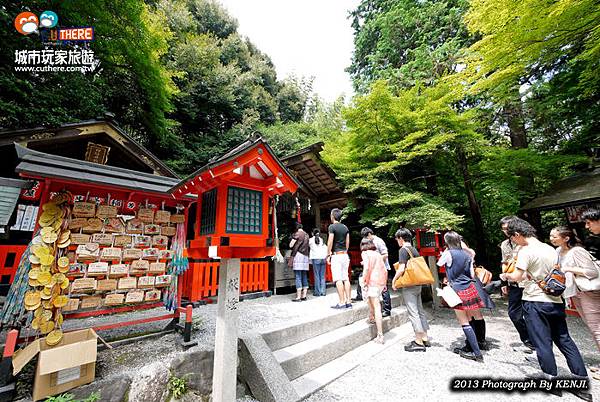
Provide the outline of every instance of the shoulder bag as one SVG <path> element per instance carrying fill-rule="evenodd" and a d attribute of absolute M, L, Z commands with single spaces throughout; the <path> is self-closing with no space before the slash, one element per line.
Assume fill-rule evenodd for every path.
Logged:
<path fill-rule="evenodd" d="M 563 294 L 566 288 L 566 278 L 564 273 L 560 271 L 560 255 L 559 253 L 558 262 L 548 273 L 543 280 L 536 282 L 543 292 L 551 296 L 559 297 Z"/>
<path fill-rule="evenodd" d="M 592 261 L 595 268 L 598 273 L 597 277 L 593 279 L 588 279 L 587 277 L 580 275 L 574 275 L 574 279 L 578 289 L 582 292 L 595 291 L 600 290 L 600 270 L 599 261 L 590 253 L 587 250 L 583 249 L 586 253 L 590 260 Z"/>
<path fill-rule="evenodd" d="M 434 279 L 428 266 L 423 256 L 415 257 L 408 246 L 406 249 L 410 257 L 406 263 L 406 267 L 403 274 L 397 279 L 394 285 L 397 288 L 425 285 L 434 283 Z"/>

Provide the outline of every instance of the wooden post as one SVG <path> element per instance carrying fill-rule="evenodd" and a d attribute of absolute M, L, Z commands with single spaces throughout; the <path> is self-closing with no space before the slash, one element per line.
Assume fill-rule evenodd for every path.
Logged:
<path fill-rule="evenodd" d="M 313 206 L 314 206 L 315 216 L 315 227 L 321 230 L 321 216 L 320 205 L 318 201 L 314 201 Z"/>
<path fill-rule="evenodd" d="M 217 308 L 217 318 L 213 375 L 212 396 L 214 402 L 232 402 L 236 400 L 238 356 L 237 352 L 238 338 L 238 312 L 240 279 L 240 258 L 235 258 L 221 260 L 219 276 L 219 286 Z"/>
<path fill-rule="evenodd" d="M 429 267 L 432 273 L 434 279 L 434 283 L 431 285 L 432 293 L 433 308 L 434 310 L 440 306 L 439 298 L 437 295 L 436 289 L 439 285 L 439 281 L 438 268 L 436 264 L 436 260 L 434 256 L 428 256 L 427 258 Z"/>

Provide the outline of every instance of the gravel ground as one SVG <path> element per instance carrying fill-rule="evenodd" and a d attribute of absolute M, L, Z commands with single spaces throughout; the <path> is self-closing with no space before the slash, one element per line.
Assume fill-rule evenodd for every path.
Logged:
<path fill-rule="evenodd" d="M 500 300 L 499 307 L 487 316 L 487 333 L 493 349 L 485 353 L 485 365 L 467 361 L 452 353 L 452 348 L 462 345 L 463 336 L 451 310 L 443 309 L 429 312 L 432 318 L 430 334 L 434 346 L 425 353 L 413 354 L 404 351 L 403 346 L 409 339 L 391 346 L 307 399 L 313 402 L 319 401 L 394 400 L 401 398 L 406 400 L 455 401 L 472 400 L 475 395 L 493 398 L 498 397 L 508 400 L 523 400 L 540 401 L 557 397 L 535 392 L 526 394 L 482 393 L 452 393 L 448 388 L 453 376 L 490 376 L 508 378 L 523 378 L 525 374 L 540 372 L 537 364 L 526 361 L 519 341 L 516 332 L 507 316 L 506 305 Z M 179 344 L 182 335 L 171 333 L 163 336 L 144 340 L 99 352 L 96 380 L 127 374 L 134 379 L 133 387 L 145 379 L 158 375 L 183 348 Z M 289 302 L 294 295 L 281 295 L 245 301 L 239 304 L 239 322 L 240 334 L 250 331 L 264 331 L 337 313 L 328 307 L 338 301 L 334 289 L 329 288 L 327 297 L 310 297 L 308 302 L 298 303 Z M 193 338 L 200 344 L 194 348 L 200 350 L 213 350 L 216 324 L 216 303 L 194 308 L 194 327 Z M 587 364 L 600 364 L 600 356 L 595 348 L 588 331 L 580 319 L 569 317 L 569 329 L 584 356 Z M 130 320 L 165 314 L 165 309 L 160 308 L 126 314 L 67 321 L 65 327 L 80 328 L 109 323 L 119 320 Z M 100 332 L 105 339 L 112 339 L 130 336 L 134 332 L 145 332 L 161 330 L 168 321 Z M 558 361 L 560 373 L 568 373 L 564 359 L 560 354 Z M 593 392 L 596 400 L 600 401 L 600 387 L 594 386 Z M 563 400 L 579 400 L 566 392 Z M 374 377 L 371 373 L 382 372 L 383 367 L 387 375 Z"/>
<path fill-rule="evenodd" d="M 310 320 L 338 313 L 329 307 L 338 301 L 333 289 L 329 289 L 328 297 L 309 297 L 307 302 L 293 303 L 289 300 L 295 295 L 280 295 L 243 301 L 239 305 L 239 327 L 240 335 L 250 331 L 263 331 L 301 321 Z M 158 338 L 144 340 L 99 352 L 97 367 L 97 379 L 105 378 L 117 374 L 126 372 L 134 376 L 145 366 L 152 362 L 161 361 L 168 362 L 177 354 L 185 350 L 178 344 L 182 338 L 181 334 L 171 333 Z M 216 328 L 216 304 L 207 304 L 193 309 L 193 328 L 192 339 L 198 342 L 194 350 L 210 350 L 214 348 L 214 339 Z M 96 317 L 69 321 L 64 323 L 77 329 L 114 322 L 115 319 L 128 320 L 138 319 L 165 314 L 165 309 L 160 308 L 132 313 L 127 315 Z M 158 323 L 150 323 L 127 328 L 120 328 L 99 333 L 107 340 L 129 336 L 136 332 L 156 331 L 162 329 L 169 321 L 162 321 Z"/>
<path fill-rule="evenodd" d="M 453 377 L 477 377 L 514 378 L 523 379 L 526 374 L 540 373 L 539 364 L 526 361 L 524 353 L 516 332 L 507 315 L 506 304 L 498 299 L 498 308 L 487 315 L 487 338 L 492 344 L 492 349 L 484 354 L 486 363 L 482 364 L 466 360 L 453 353 L 452 348 L 463 345 L 464 337 L 452 311 L 445 309 L 438 310 L 431 314 L 432 318 L 430 333 L 433 345 L 426 353 L 411 353 L 404 351 L 404 345 L 412 339 L 407 338 L 405 342 L 396 343 L 338 379 L 306 400 L 312 402 L 335 401 L 395 401 L 400 399 L 414 401 L 473 401 L 475 397 L 490 400 L 496 398 L 508 401 L 550 401 L 554 400 L 581 401 L 570 393 L 563 393 L 563 399 L 540 392 L 519 393 L 483 392 L 452 392 L 449 388 Z M 579 318 L 569 317 L 568 322 L 570 332 L 581 351 L 587 364 L 600 364 L 600 357 L 588 330 Z M 560 374 L 569 374 L 568 368 L 562 354 L 555 348 Z M 592 392 L 596 401 L 600 401 L 600 382 L 592 379 Z M 386 373 L 374 377 L 373 373 Z"/>

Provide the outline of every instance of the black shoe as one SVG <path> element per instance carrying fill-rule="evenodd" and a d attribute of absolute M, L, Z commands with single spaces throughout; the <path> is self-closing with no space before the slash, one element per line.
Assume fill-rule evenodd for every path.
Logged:
<path fill-rule="evenodd" d="M 290 301 L 295 302 L 299 302 L 303 300 L 301 299 L 293 299 Z"/>
<path fill-rule="evenodd" d="M 586 390 L 576 389 L 568 389 L 570 390 L 566 390 L 571 393 L 577 397 L 588 402 L 592 402 L 593 401 L 593 397 L 591 393 L 584 391 Z"/>
<path fill-rule="evenodd" d="M 389 317 L 391 316 L 391 312 L 383 312 L 382 315 L 382 317 Z"/>
<path fill-rule="evenodd" d="M 467 343 L 464 343 L 466 344 L 462 347 L 458 348 L 458 347 L 453 349 L 453 352 L 457 354 L 461 354 L 459 353 L 464 352 L 468 353 L 473 351 L 472 350 L 471 346 Z"/>
<path fill-rule="evenodd" d="M 546 391 L 548 393 L 554 395 L 558 397 L 562 397 L 563 395 L 563 393 L 561 389 L 557 389 L 551 388 L 550 390 Z"/>
<path fill-rule="evenodd" d="M 427 348 L 431 347 L 431 343 L 428 341 L 423 341 L 423 345 Z"/>
<path fill-rule="evenodd" d="M 466 359 L 472 360 L 483 363 L 483 356 L 481 355 L 476 355 L 472 352 L 466 352 L 462 351 L 458 354 L 462 357 Z"/>
<path fill-rule="evenodd" d="M 408 352 L 424 352 L 426 351 L 426 347 L 424 345 L 420 345 L 414 341 L 412 341 L 412 342 L 404 347 L 404 350 Z"/>
<path fill-rule="evenodd" d="M 307 297 L 304 297 L 299 300 L 303 301 L 306 301 L 307 299 Z"/>
<path fill-rule="evenodd" d="M 352 297 L 351 302 L 356 302 L 363 301 L 363 298 L 353 298 Z"/>
<path fill-rule="evenodd" d="M 466 353 L 471 353 L 472 351 L 470 345 L 466 344 L 466 345 L 460 348 L 458 347 L 454 348 L 453 351 L 455 354 Z"/>

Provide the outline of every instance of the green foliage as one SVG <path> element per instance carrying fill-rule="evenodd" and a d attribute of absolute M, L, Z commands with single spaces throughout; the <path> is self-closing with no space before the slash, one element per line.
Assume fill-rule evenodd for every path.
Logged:
<path fill-rule="evenodd" d="M 286 124 L 280 123 L 270 126 L 262 126 L 257 129 L 279 157 L 284 157 L 307 146 L 320 141 L 319 132 L 310 124 L 305 122 L 287 123 Z"/>
<path fill-rule="evenodd" d="M 183 378 L 179 378 L 171 374 L 168 384 L 168 389 L 170 393 L 174 398 L 178 399 L 184 395 L 188 391 L 187 386 L 187 381 Z"/>
<path fill-rule="evenodd" d="M 556 149 L 557 145 L 571 151 L 581 152 L 590 146 L 590 141 L 598 145 L 597 135 L 600 128 L 600 77 L 597 73 L 600 59 L 600 8 L 595 0 L 563 0 L 551 2 L 540 0 L 528 0 L 517 2 L 510 0 L 478 0 L 472 2 L 465 20 L 470 31 L 479 35 L 480 39 L 469 48 L 463 61 L 466 68 L 462 73 L 453 78 L 459 87 L 465 84 L 470 93 L 489 94 L 498 104 L 510 100 L 514 102 L 520 88 L 529 130 L 529 135 L 535 147 L 544 150 Z"/>
<path fill-rule="evenodd" d="M 499 243 L 503 238 L 501 233 L 497 230 L 499 220 L 504 216 L 517 214 L 521 206 L 533 198 L 547 190 L 555 181 L 573 173 L 576 168 L 586 164 L 587 158 L 575 155 L 561 155 L 543 154 L 530 149 L 511 150 L 500 147 L 486 147 L 482 153 L 481 159 L 474 169 L 476 191 L 482 208 L 483 222 L 489 234 L 493 244 Z M 526 187 L 523 183 L 531 184 Z"/>
<path fill-rule="evenodd" d="M 79 400 L 75 400 L 73 394 L 66 393 L 56 396 L 46 398 L 45 402 L 97 402 L 100 398 L 100 392 L 92 392 L 87 398 Z"/>
<path fill-rule="evenodd" d="M 538 0 L 529 0 L 517 2 L 510 0 L 474 0 L 465 20 L 470 30 L 482 34 L 481 39 L 471 46 L 472 57 L 467 59 L 469 63 L 469 76 L 475 83 L 473 90 L 492 89 L 496 92 L 508 92 L 517 82 L 522 83 L 523 79 L 533 76 L 541 78 L 541 75 L 555 72 L 561 65 L 582 63 L 582 68 L 579 73 L 577 85 L 584 95 L 591 95 L 598 90 L 599 79 L 597 72 L 598 60 L 600 56 L 600 8 L 595 0 L 564 0 L 553 2 Z"/>
<path fill-rule="evenodd" d="M 187 173 L 205 164 L 210 158 L 223 153 L 250 135 L 259 127 L 267 127 L 279 122 L 296 122 L 302 120 L 311 83 L 292 77 L 281 82 L 277 81 L 274 67 L 269 57 L 262 53 L 250 42 L 237 34 L 237 24 L 217 2 L 210 0 L 160 0 L 157 6 L 157 13 L 164 14 L 170 30 L 174 33 L 165 62 L 173 70 L 178 72 L 174 80 L 179 92 L 173 98 L 175 109 L 168 116 L 178 123 L 173 129 L 180 142 L 165 155 L 169 163 L 176 171 Z"/>
<path fill-rule="evenodd" d="M 363 0 L 351 15 L 353 19 L 352 25 L 355 31 L 355 53 L 349 71 L 353 77 L 355 88 L 364 93 L 375 80 L 386 79 L 393 85 L 403 88 L 409 88 L 419 82 L 430 85 L 438 81 L 440 77 L 455 70 L 458 60 L 458 52 L 471 41 L 469 33 L 462 21 L 462 16 L 468 5 L 468 0 L 427 0 L 423 1 L 405 0 L 390 1 L 382 0 Z"/>
<path fill-rule="evenodd" d="M 477 145 L 479 137 L 467 115 L 458 113 L 450 107 L 446 98 L 447 91 L 443 88 L 424 88 L 416 87 L 394 95 L 383 81 L 373 84 L 370 94 L 355 98 L 352 105 L 342 112 L 349 130 L 328 138 L 323 153 L 324 159 L 336 172 L 344 184 L 346 190 L 352 193 L 365 207 L 361 217 L 364 222 L 373 222 L 375 226 L 389 226 L 392 232 L 402 221 L 413 227 L 427 226 L 436 229 L 454 227 L 462 222 L 463 216 L 454 212 L 454 206 L 442 198 L 431 193 L 422 180 L 423 173 L 431 170 L 437 157 L 455 159 L 454 151 L 457 146 L 470 148 Z"/>
<path fill-rule="evenodd" d="M 22 49 L 42 49 L 42 44 L 36 36 L 26 37 L 15 32 L 12 19 L 23 9 L 21 2 L 9 1 L 0 8 L 0 33 L 4 39 L 0 54 L 3 61 L 0 65 L 0 126 L 7 128 L 21 128 L 40 125 L 55 126 L 63 123 L 95 118 L 109 111 L 114 113 L 117 121 L 135 138 L 142 142 L 180 173 L 188 173 L 240 142 L 259 126 L 269 126 L 280 121 L 292 123 L 302 120 L 311 89 L 311 81 L 293 78 L 278 83 L 274 66 L 269 57 L 237 33 L 237 23 L 218 2 L 211 0 L 126 0 L 115 2 L 103 0 L 75 0 L 67 2 L 32 0 L 27 6 L 36 13 L 49 8 L 57 12 L 62 26 L 94 26 L 96 39 L 90 44 L 100 62 L 100 67 L 92 73 L 18 73 L 13 71 L 14 51 Z"/>

